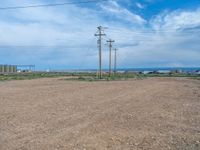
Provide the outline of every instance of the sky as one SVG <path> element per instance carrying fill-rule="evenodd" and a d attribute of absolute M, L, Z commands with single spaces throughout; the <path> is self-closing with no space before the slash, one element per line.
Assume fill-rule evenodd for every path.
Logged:
<path fill-rule="evenodd" d="M 103 68 L 108 69 L 109 51 L 108 44 L 105 42 L 109 39 L 116 40 L 112 47 L 118 49 L 117 56 L 117 62 L 118 68 L 132 68 L 155 67 L 200 67 L 200 0 L 113 0 L 103 1 L 99 0 L 97 3 L 79 4 L 51 7 L 21 9 L 5 10 L 0 10 L 0 64 L 35 64 L 37 69 L 42 70 L 53 69 L 51 70 L 76 69 L 98 69 L 98 54 L 97 39 L 94 35 L 97 31 L 99 25 L 107 28 L 103 31 L 106 35 L 103 39 L 103 50 L 102 54 L 103 60 Z M 21 6 L 58 3 L 84 1 L 88 0 L 5 0 L 0 2 L 0 7 Z"/>

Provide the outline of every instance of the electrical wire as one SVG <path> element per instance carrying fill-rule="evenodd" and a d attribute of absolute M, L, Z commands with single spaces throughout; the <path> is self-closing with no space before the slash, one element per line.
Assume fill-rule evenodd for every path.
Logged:
<path fill-rule="evenodd" d="M 107 1 L 109 0 L 89 0 L 87 1 L 70 2 L 63 3 L 49 4 L 45 4 L 35 5 L 21 6 L 14 6 L 4 7 L 0 7 L 0 10 L 4 10 L 19 9 L 24 9 L 31 8 L 46 7 L 52 7 L 59 6 L 68 5 L 81 4 L 94 3 Z"/>
<path fill-rule="evenodd" d="M 45 49 L 49 48 L 47 49 L 52 48 L 60 48 L 71 49 L 75 49 L 90 50 L 91 48 L 91 46 L 86 46 L 86 48 L 76 47 L 72 47 L 58 46 L 41 46 L 29 45 L 23 46 L 25 45 L 0 45 L 0 49 L 5 48 L 34 48 Z M 96 46 L 93 47 L 96 48 Z"/>
<path fill-rule="evenodd" d="M 129 30 L 131 31 L 116 30 L 109 30 L 111 34 L 112 33 L 124 33 L 131 34 L 129 33 L 136 34 L 160 34 L 169 33 L 174 34 L 172 33 L 177 34 L 192 34 L 198 32 L 199 34 L 200 30 L 188 31 L 174 31 L 176 30 L 172 31 L 165 30 L 159 31 L 153 31 L 149 30 L 145 31 L 133 31 Z"/>

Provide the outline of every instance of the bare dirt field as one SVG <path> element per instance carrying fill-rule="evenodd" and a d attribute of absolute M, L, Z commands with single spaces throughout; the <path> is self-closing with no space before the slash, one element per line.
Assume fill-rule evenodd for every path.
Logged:
<path fill-rule="evenodd" d="M 65 150 L 96 150 L 104 150 L 108 149 L 115 150 L 149 149 L 156 150 L 163 150 L 167 149 L 182 150 L 186 149 L 191 150 L 200 150 L 200 80 L 196 80 L 179 78 L 150 78 L 142 80 L 101 82 L 90 82 L 68 81 L 55 78 L 53 79 L 40 79 L 20 81 L 16 81 L 0 82 L 0 150 L 54 150 L 58 149 Z"/>

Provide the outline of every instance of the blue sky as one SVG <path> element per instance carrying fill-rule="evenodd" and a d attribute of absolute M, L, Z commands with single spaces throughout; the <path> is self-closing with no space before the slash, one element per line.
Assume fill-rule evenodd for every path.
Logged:
<path fill-rule="evenodd" d="M 0 64 L 35 64 L 38 69 L 83 69 L 92 68 L 94 69 L 98 67 L 98 56 L 97 39 L 94 35 L 97 30 L 97 26 L 101 25 L 109 28 L 104 31 L 108 35 L 104 37 L 103 52 L 103 64 L 104 68 L 108 68 L 108 46 L 105 41 L 110 38 L 115 39 L 114 47 L 119 49 L 118 54 L 118 67 L 123 68 L 148 67 L 200 67 L 200 1 L 198 0 L 109 0 L 106 2 L 76 5 L 70 5 L 55 7 L 35 8 L 11 10 L 0 10 L 0 53 L 1 57 Z M 72 1 L 76 2 L 78 0 L 17 0 L 6 0 L 1 3 L 1 7 L 56 3 L 70 2 Z"/>

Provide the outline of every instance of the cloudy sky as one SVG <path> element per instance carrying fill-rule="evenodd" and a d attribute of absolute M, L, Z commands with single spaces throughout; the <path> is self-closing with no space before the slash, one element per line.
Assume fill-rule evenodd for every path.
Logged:
<path fill-rule="evenodd" d="M 79 4 L 51 7 L 20 9 L 14 9 L 10 10 L 0 9 L 0 64 L 35 64 L 38 69 L 93 69 L 98 68 L 98 56 L 97 39 L 94 35 L 97 31 L 99 25 L 106 27 L 103 48 L 103 64 L 104 68 L 108 68 L 108 46 L 105 41 L 111 38 L 115 40 L 114 47 L 119 49 L 118 54 L 118 67 L 123 68 L 154 67 L 195 67 L 200 66 L 200 0 L 113 0 L 103 1 L 99 0 L 97 3 Z M 88 0 L 5 0 L 0 2 L 2 7 L 22 6 L 44 4 L 84 1 Z"/>

